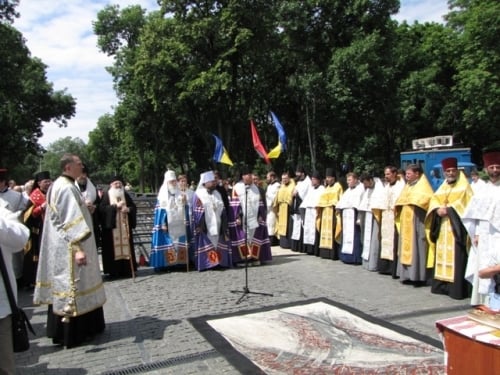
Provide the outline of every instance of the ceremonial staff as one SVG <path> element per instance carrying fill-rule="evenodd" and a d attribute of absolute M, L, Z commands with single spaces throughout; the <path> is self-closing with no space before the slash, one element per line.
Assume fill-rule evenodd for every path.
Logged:
<path fill-rule="evenodd" d="M 188 239 L 189 231 L 190 218 L 189 213 L 189 205 L 187 201 L 187 198 L 186 189 L 182 189 L 181 192 L 183 192 L 184 213 L 185 235 L 185 240 L 186 262 L 186 272 L 189 272 L 189 237 Z"/>
<path fill-rule="evenodd" d="M 189 238 L 188 240 L 189 230 L 188 228 L 189 224 L 189 206 L 186 201 L 184 205 L 185 215 L 185 237 L 186 265 L 186 271 L 189 272 Z"/>

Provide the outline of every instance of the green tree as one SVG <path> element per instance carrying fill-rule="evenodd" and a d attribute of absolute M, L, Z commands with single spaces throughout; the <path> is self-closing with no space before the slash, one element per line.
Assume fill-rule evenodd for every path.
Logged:
<path fill-rule="evenodd" d="M 0 1 L 0 21 L 12 23 L 14 20 L 14 18 L 19 18 L 19 14 L 20 13 L 16 12 L 16 8 L 19 4 L 19 0 L 4 0 Z"/>
<path fill-rule="evenodd" d="M 453 98 L 448 105 L 448 121 L 460 130 L 461 138 L 467 141 L 479 150 L 490 143 L 499 139 L 498 130 L 498 125 L 500 121 L 500 87 L 499 83 L 500 61 L 500 46 L 498 42 L 498 36 L 500 32 L 500 2 L 493 0 L 454 0 L 449 2 L 452 10 L 447 17 L 449 27 L 456 32 L 459 39 L 455 49 L 461 52 L 456 65 L 457 71 L 454 77 Z"/>
<path fill-rule="evenodd" d="M 160 11 L 147 14 L 139 7 L 108 6 L 100 13 L 94 26 L 101 51 L 115 57 L 114 65 L 109 67 L 120 102 L 111 116 L 105 119 L 96 137 L 96 145 L 113 144 L 107 164 L 98 164 L 106 170 L 118 169 L 140 182 L 141 187 L 156 189 L 167 165 L 196 179 L 200 170 L 216 167 L 211 159 L 214 144 L 211 132 L 220 136 L 234 161 L 252 165 L 262 171 L 266 169 L 253 150 L 248 123 L 250 118 L 255 119 L 261 140 L 270 148 L 277 144 L 276 132 L 268 117 L 270 109 L 279 115 L 288 135 L 288 153 L 273 162 L 273 168 L 280 171 L 299 162 L 317 169 L 345 164 L 358 170 L 380 170 L 386 163 L 397 164 L 400 151 L 408 147 L 412 138 L 447 133 L 479 145 L 485 142 L 483 135 L 494 139 L 498 115 L 498 48 L 495 42 L 499 5 L 493 1 L 450 1 L 449 26 L 430 23 L 398 24 L 389 17 L 398 11 L 398 0 L 359 0 L 343 2 L 337 0 L 275 1 L 205 1 L 161 0 Z"/>
<path fill-rule="evenodd" d="M 377 142 L 369 135 L 364 140 L 364 134 L 378 128 L 379 118 L 375 118 L 374 107 L 377 100 L 382 100 L 381 96 L 373 97 L 374 88 L 386 86 L 387 73 L 383 71 L 388 64 L 384 59 L 390 41 L 385 40 L 386 35 L 394 28 L 389 16 L 397 11 L 400 2 L 394 1 L 361 1 L 343 2 L 326 0 L 324 1 L 283 2 L 280 12 L 280 25 L 283 25 L 284 43 L 292 66 L 298 67 L 290 77 L 287 89 L 295 95 L 294 101 L 289 101 L 290 116 L 297 119 L 291 135 L 295 140 L 294 160 L 307 160 L 315 170 L 330 166 L 338 167 L 343 161 L 351 161 L 351 154 L 358 154 L 361 161 Z M 359 144 L 365 145 L 365 150 L 359 152 Z M 304 151 L 309 149 L 310 157 Z"/>
<path fill-rule="evenodd" d="M 151 104 L 147 99 L 142 86 L 134 74 L 134 66 L 137 58 L 139 38 L 142 28 L 146 23 L 145 10 L 138 6 L 132 6 L 121 9 L 118 5 L 104 7 L 98 14 L 98 18 L 94 25 L 94 31 L 98 36 L 98 45 L 101 51 L 114 57 L 114 65 L 107 70 L 112 74 L 115 84 L 115 88 L 120 99 L 114 115 L 112 124 L 114 137 L 118 142 L 117 147 L 119 152 L 115 153 L 110 165 L 108 161 L 107 170 L 112 169 L 117 173 L 124 174 L 128 179 L 139 182 L 140 190 L 144 190 L 145 173 L 150 169 L 151 164 L 147 164 L 146 156 L 152 148 L 152 144 L 158 143 L 159 134 L 155 132 L 154 124 L 159 122 L 159 116 L 155 113 Z"/>
<path fill-rule="evenodd" d="M 65 137 L 57 140 L 48 145 L 47 149 L 43 156 L 43 159 L 40 161 L 39 170 L 47 170 L 51 173 L 51 177 L 54 179 L 61 174 L 60 161 L 61 157 L 66 153 L 70 153 L 78 155 L 84 164 L 89 164 L 89 157 L 88 157 L 86 144 L 79 138 Z"/>
<path fill-rule="evenodd" d="M 8 24 L 0 23 L 0 75 L 0 122 L 3 134 L 0 140 L 0 164 L 14 166 L 20 162 L 19 155 L 39 155 L 42 149 L 37 142 L 42 135 L 42 123 L 53 121 L 61 127 L 67 126 L 67 120 L 75 114 L 75 99 L 64 91 L 55 91 L 52 84 L 46 80 L 46 66 L 39 58 L 32 58 L 21 34 L 14 28 Z"/>
<path fill-rule="evenodd" d="M 174 143 L 182 142 L 183 150 L 188 150 L 188 157 L 177 161 L 181 164 L 190 164 L 192 157 L 196 166 L 204 169 L 210 166 L 210 157 L 213 151 L 213 140 L 211 133 L 219 135 L 234 159 L 249 162 L 256 159 L 249 137 L 249 118 L 268 114 L 269 105 L 264 94 L 270 92 L 275 79 L 275 68 L 271 56 L 276 47 L 275 40 L 271 31 L 274 27 L 273 1 L 213 2 L 194 1 L 190 2 L 163 1 L 163 11 L 173 16 L 168 18 L 160 14 L 145 27 L 141 40 L 137 74 L 144 86 L 147 94 L 159 112 L 166 116 L 165 126 Z"/>
<path fill-rule="evenodd" d="M 416 24 L 410 27 L 404 23 L 398 29 L 397 52 L 400 57 L 400 62 L 404 68 L 397 95 L 400 108 L 400 116 L 405 129 L 400 136 L 401 146 L 410 147 L 411 139 L 443 134 L 454 134 L 458 136 L 459 131 L 448 118 L 449 110 L 448 105 L 452 96 L 453 82 L 453 77 L 456 72 L 456 62 L 459 53 L 456 48 L 457 36 L 450 29 L 438 24 Z"/>

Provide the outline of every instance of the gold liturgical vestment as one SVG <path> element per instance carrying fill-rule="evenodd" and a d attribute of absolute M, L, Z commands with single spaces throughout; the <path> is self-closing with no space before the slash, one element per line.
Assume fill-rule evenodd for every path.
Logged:
<path fill-rule="evenodd" d="M 289 212 L 289 208 L 292 203 L 293 199 L 293 193 L 295 186 L 294 180 L 290 180 L 289 185 L 282 184 L 277 192 L 273 206 L 273 209 L 277 210 L 278 214 L 277 231 L 278 235 L 281 236 L 286 237 L 287 233 L 288 218 L 291 213 Z"/>
<path fill-rule="evenodd" d="M 326 187 L 318 202 L 318 206 L 321 210 L 320 217 L 320 240 L 319 247 L 326 249 L 333 249 L 335 239 L 340 236 L 341 226 L 337 225 L 333 229 L 334 221 L 335 207 L 343 193 L 343 187 L 337 182 L 330 186 Z M 337 218 L 336 222 L 340 224 L 340 214 L 336 214 Z"/>
<path fill-rule="evenodd" d="M 450 282 L 454 282 L 455 266 L 454 257 L 455 247 L 455 239 L 453 234 L 451 222 L 448 216 L 441 217 L 439 236 L 435 244 L 429 238 L 429 247 L 427 268 L 435 267 L 435 278 L 443 281 Z M 472 189 L 465 176 L 461 171 L 459 176 L 454 184 L 448 184 L 445 180 L 434 194 L 430 202 L 426 218 L 426 228 L 431 226 L 432 217 L 431 213 L 435 210 L 441 207 L 452 207 L 461 218 L 473 194 Z"/>
<path fill-rule="evenodd" d="M 413 184 L 406 184 L 396 202 L 397 214 L 395 222 L 400 234 L 401 246 L 399 256 L 402 265 L 411 265 L 414 248 L 415 234 L 414 222 L 415 208 L 418 207 L 427 212 L 430 199 L 433 195 L 433 191 L 425 175 L 422 174 L 420 178 Z"/>
<path fill-rule="evenodd" d="M 116 227 L 112 230 L 114 249 L 114 260 L 129 260 L 131 255 L 130 249 L 129 232 L 128 213 L 122 213 L 118 208 L 116 211 Z M 115 198 L 110 196 L 110 205 L 117 204 L 124 199 L 119 198 Z"/>

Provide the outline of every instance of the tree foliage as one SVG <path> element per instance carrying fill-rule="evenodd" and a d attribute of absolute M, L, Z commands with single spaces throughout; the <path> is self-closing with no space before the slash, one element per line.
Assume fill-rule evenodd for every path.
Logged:
<path fill-rule="evenodd" d="M 300 163 L 320 171 L 327 167 L 380 173 L 385 164 L 398 164 L 399 153 L 410 146 L 413 138 L 449 134 L 477 150 L 498 139 L 499 93 L 498 85 L 499 55 L 498 35 L 500 3 L 494 0 L 450 0 L 446 24 L 427 23 L 399 24 L 390 18 L 400 8 L 397 0 L 306 0 L 300 1 L 246 0 L 202 1 L 158 0 L 159 10 L 148 13 L 139 6 L 108 5 L 100 11 L 94 24 L 99 50 L 115 59 L 108 69 L 113 78 L 119 102 L 112 113 L 103 115 L 89 137 L 88 156 L 97 169 L 93 176 L 104 181 L 112 174 L 121 173 L 141 190 L 156 190 L 167 167 L 188 174 L 190 180 L 196 180 L 199 172 L 209 168 L 222 168 L 224 172 L 237 174 L 237 169 L 216 165 L 211 159 L 214 148 L 213 133 L 221 138 L 233 161 L 248 164 L 263 172 L 271 167 L 279 172 Z M 287 151 L 268 168 L 253 150 L 248 120 L 254 119 L 262 142 L 271 149 L 279 140 L 268 115 L 272 109 L 280 119 L 288 136 Z M 43 65 L 37 65 L 23 48 L 22 38 L 14 34 L 6 39 L 19 45 L 8 58 L 30 68 L 23 71 L 24 76 L 31 77 L 43 73 Z M 5 70 L 3 85 L 17 86 L 19 78 Z M 39 136 L 36 128 L 15 137 Z M 20 85 L 33 95 L 34 85 Z M 51 88 L 43 85 L 38 89 L 50 93 Z"/>
<path fill-rule="evenodd" d="M 498 36 L 500 32 L 500 2 L 493 0 L 456 0 L 450 2 L 452 10 L 447 18 L 450 26 L 459 36 L 458 42 L 454 47 L 461 52 L 456 63 L 457 71 L 453 77 L 454 83 L 452 90 L 453 95 L 449 105 L 450 111 L 454 116 L 454 125 L 460 129 L 464 139 L 468 140 L 474 146 L 481 148 L 491 142 L 499 139 L 498 126 L 500 119 L 500 76 L 500 46 L 498 42 Z"/>
<path fill-rule="evenodd" d="M 141 170 L 154 170 L 152 178 L 156 184 L 168 164 L 182 171 L 208 168 L 213 147 L 212 132 L 220 136 L 233 159 L 259 167 L 249 136 L 248 119 L 255 118 L 262 143 L 273 146 L 278 139 L 268 117 L 270 109 L 276 111 L 285 125 L 289 141 L 287 154 L 275 162 L 274 168 L 285 169 L 300 161 L 320 170 L 325 167 L 347 165 L 358 170 L 378 170 L 388 163 L 397 164 L 399 152 L 409 146 L 412 138 L 451 132 L 461 139 L 485 130 L 491 132 L 494 126 L 480 123 L 480 119 L 495 118 L 493 107 L 498 104 L 495 81 L 489 75 L 499 74 L 494 69 L 499 50 L 485 54 L 492 43 L 485 28 L 492 27 L 497 6 L 493 2 L 453 1 L 449 18 L 451 26 L 432 24 L 399 25 L 389 17 L 398 11 L 399 2 L 390 0 L 341 2 L 332 0 L 314 1 L 165 1 L 160 1 L 161 9 L 148 15 L 136 8 L 107 7 L 100 13 L 95 30 L 100 39 L 103 52 L 114 55 L 115 63 L 111 70 L 122 99 L 114 114 L 115 127 L 125 129 L 129 137 L 122 137 L 136 150 Z M 481 28 L 473 14 L 490 14 L 487 26 Z M 120 161 L 121 168 L 133 172 L 134 164 L 129 156 L 129 164 Z M 476 87 L 476 93 L 467 95 L 466 87 Z M 477 55 L 473 52 L 480 47 L 485 53 Z M 490 70 L 476 70 L 493 64 Z M 487 105 L 479 108 L 479 99 Z M 475 73 L 468 71 L 474 65 Z"/>
<path fill-rule="evenodd" d="M 91 170 L 92 166 L 89 161 L 86 144 L 79 138 L 65 137 L 57 140 L 49 145 L 39 166 L 39 170 L 48 170 L 54 180 L 61 172 L 60 161 L 62 156 L 66 153 L 70 153 L 79 155 L 83 163 Z"/>
<path fill-rule="evenodd" d="M 19 17 L 19 14 L 16 10 L 16 8 L 19 4 L 19 0 L 3 0 L 1 1 L 0 2 L 0 21 L 3 22 L 11 23 L 15 20 L 14 19 Z"/>
<path fill-rule="evenodd" d="M 40 59 L 32 57 L 25 43 L 21 33 L 9 24 L 0 23 L 0 77 L 0 123 L 2 127 L 2 136 L 0 140 L 0 164 L 14 168 L 20 161 L 19 155 L 40 155 L 42 149 L 37 142 L 42 135 L 43 123 L 53 121 L 60 126 L 67 126 L 67 120 L 74 115 L 76 103 L 72 96 L 64 91 L 55 91 L 52 84 L 46 78 L 46 66 Z"/>

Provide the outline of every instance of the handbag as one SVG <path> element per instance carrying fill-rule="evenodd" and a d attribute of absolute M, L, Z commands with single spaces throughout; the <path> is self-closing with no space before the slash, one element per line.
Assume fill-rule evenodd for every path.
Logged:
<path fill-rule="evenodd" d="M 0 268 L 12 313 L 12 330 L 13 348 L 14 352 L 22 352 L 28 350 L 30 346 L 28 330 L 34 335 L 36 335 L 25 313 L 21 308 L 17 306 L 12 289 L 1 250 L 0 251 Z"/>

